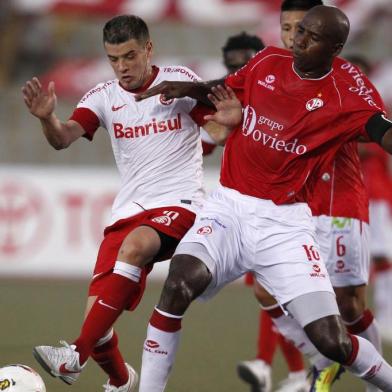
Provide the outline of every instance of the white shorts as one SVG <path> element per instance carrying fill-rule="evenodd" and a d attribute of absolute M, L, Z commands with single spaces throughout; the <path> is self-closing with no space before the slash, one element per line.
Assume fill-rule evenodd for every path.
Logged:
<path fill-rule="evenodd" d="M 356 219 L 339 217 L 331 217 L 323 215 L 313 218 L 315 223 L 317 239 L 319 244 L 321 253 L 327 267 L 331 282 L 334 287 L 341 287 L 362 285 L 368 283 L 370 255 L 369 252 L 369 224 Z"/>
<path fill-rule="evenodd" d="M 391 231 L 391 212 L 389 202 L 382 200 L 370 201 L 369 205 L 370 227 L 370 252 L 373 257 L 388 257 L 392 256 L 391 247 L 392 238 Z"/>
<path fill-rule="evenodd" d="M 257 281 L 283 305 L 295 298 L 304 294 L 321 291 L 334 292 L 326 268 L 320 256 L 315 238 L 315 231 L 309 207 L 304 202 L 287 205 L 276 205 L 271 201 L 243 195 L 234 190 L 221 186 L 210 195 L 197 215 L 195 223 L 181 241 L 174 254 L 189 254 L 199 258 L 206 264 L 213 276 L 213 281 L 201 297 L 206 298 L 212 297 L 223 286 L 241 276 L 248 271 L 253 271 Z M 195 244 L 202 244 L 198 248 Z M 204 250 L 199 253 L 197 249 Z"/>

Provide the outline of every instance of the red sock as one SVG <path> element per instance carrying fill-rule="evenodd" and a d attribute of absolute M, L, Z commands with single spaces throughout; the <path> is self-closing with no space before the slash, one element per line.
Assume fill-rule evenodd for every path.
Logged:
<path fill-rule="evenodd" d="M 365 309 L 361 316 L 353 323 L 345 323 L 348 332 L 353 335 L 358 335 L 362 333 L 367 330 L 369 326 L 373 323 L 374 318 L 373 314 L 370 309 Z"/>
<path fill-rule="evenodd" d="M 262 360 L 271 366 L 276 349 L 278 336 L 274 329 L 274 325 L 270 316 L 266 311 L 261 310 L 259 320 L 258 348 L 257 358 Z"/>
<path fill-rule="evenodd" d="M 278 339 L 279 344 L 288 366 L 290 372 L 296 372 L 304 370 L 304 365 L 303 358 L 301 353 L 290 341 L 286 340 L 283 335 L 279 334 Z"/>
<path fill-rule="evenodd" d="M 118 336 L 114 331 L 112 338 L 107 342 L 93 349 L 91 356 L 95 361 L 104 371 L 109 376 L 110 384 L 119 387 L 127 383 L 129 375 L 125 362 L 119 350 L 118 345 Z"/>
<path fill-rule="evenodd" d="M 139 283 L 116 273 L 112 273 L 108 278 L 106 283 L 102 289 L 102 293 L 98 296 L 87 317 L 84 322 L 80 335 L 74 343 L 80 355 L 80 364 L 82 365 L 87 360 L 98 340 L 110 329 L 121 313 L 131 305 L 133 301 L 137 299 L 141 288 Z"/>

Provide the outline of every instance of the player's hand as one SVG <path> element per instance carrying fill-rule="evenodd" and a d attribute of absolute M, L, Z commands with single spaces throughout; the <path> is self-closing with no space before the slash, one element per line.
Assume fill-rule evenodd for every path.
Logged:
<path fill-rule="evenodd" d="M 164 81 L 159 84 L 149 89 L 142 93 L 135 95 L 135 100 L 140 101 L 153 96 L 160 94 L 162 94 L 164 100 L 169 100 L 169 99 L 185 97 L 188 90 L 188 85 L 192 82 L 188 82 Z"/>
<path fill-rule="evenodd" d="M 31 113 L 32 114 L 40 119 L 44 120 L 49 118 L 54 111 L 57 103 L 57 98 L 55 94 L 54 82 L 49 83 L 47 92 L 43 91 L 42 86 L 38 78 L 34 77 L 33 79 L 26 82 L 22 88 L 23 98 L 26 105 Z"/>
<path fill-rule="evenodd" d="M 213 114 L 204 116 L 204 119 L 208 121 L 214 121 L 221 125 L 229 128 L 233 128 L 237 126 L 241 121 L 242 117 L 242 107 L 240 102 L 237 98 L 233 90 L 229 87 L 224 87 L 219 85 L 215 87 L 212 87 L 211 91 L 212 93 L 208 95 L 209 100 L 213 103 L 217 111 Z"/>

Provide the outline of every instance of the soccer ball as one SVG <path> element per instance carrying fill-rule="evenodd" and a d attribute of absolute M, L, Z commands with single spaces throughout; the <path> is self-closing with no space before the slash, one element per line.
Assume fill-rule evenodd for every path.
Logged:
<path fill-rule="evenodd" d="M 0 391 L 9 392 L 46 392 L 46 388 L 44 383 L 42 379 L 38 373 L 34 370 L 26 365 L 18 364 L 13 364 L 0 368 Z"/>

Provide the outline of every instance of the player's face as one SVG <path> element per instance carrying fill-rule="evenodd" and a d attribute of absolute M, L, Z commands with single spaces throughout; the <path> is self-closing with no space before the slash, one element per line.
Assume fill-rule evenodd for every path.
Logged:
<path fill-rule="evenodd" d="M 107 56 L 117 78 L 119 79 L 121 86 L 127 90 L 137 89 L 145 84 L 150 76 L 151 72 L 151 66 L 150 62 L 152 53 L 152 44 L 149 40 L 145 43 L 140 43 L 135 39 L 131 39 L 123 43 L 117 44 L 104 43 Z"/>
<path fill-rule="evenodd" d="M 281 39 L 283 44 L 286 49 L 292 50 L 293 48 L 294 38 L 296 30 L 299 24 L 302 20 L 306 13 L 306 11 L 283 11 L 280 17 Z"/>
<path fill-rule="evenodd" d="M 337 54 L 337 47 L 333 44 L 333 40 L 330 36 L 326 23 L 319 18 L 315 17 L 305 16 L 303 20 L 299 23 L 295 34 L 293 48 L 293 54 L 295 67 L 302 72 L 315 72 L 319 71 L 322 73 L 331 65 L 333 56 Z"/>
<path fill-rule="evenodd" d="M 228 73 L 234 73 L 246 64 L 256 53 L 256 51 L 252 49 L 235 49 L 227 51 L 224 55 L 224 64 L 226 68 Z"/>

